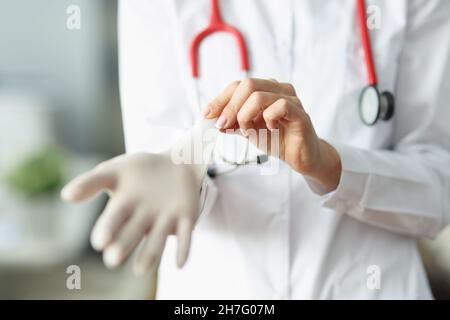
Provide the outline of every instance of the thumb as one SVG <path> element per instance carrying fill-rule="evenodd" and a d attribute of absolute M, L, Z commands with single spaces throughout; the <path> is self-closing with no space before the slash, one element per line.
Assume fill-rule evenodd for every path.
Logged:
<path fill-rule="evenodd" d="M 61 194 L 62 199 L 68 202 L 79 202 L 90 199 L 94 197 L 104 190 L 113 188 L 116 180 L 115 175 L 113 171 L 102 170 L 98 168 L 96 168 L 77 177 L 69 183 L 62 189 Z"/>

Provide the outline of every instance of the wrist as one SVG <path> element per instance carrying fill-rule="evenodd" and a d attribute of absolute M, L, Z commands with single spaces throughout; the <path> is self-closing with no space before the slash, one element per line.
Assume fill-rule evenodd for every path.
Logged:
<path fill-rule="evenodd" d="M 339 154 L 336 149 L 329 144 L 325 140 L 319 139 L 319 155 L 316 168 L 312 172 L 307 175 L 308 178 L 313 180 L 321 186 L 326 193 L 332 192 L 338 187 L 341 175 L 342 170 L 341 159 Z"/>

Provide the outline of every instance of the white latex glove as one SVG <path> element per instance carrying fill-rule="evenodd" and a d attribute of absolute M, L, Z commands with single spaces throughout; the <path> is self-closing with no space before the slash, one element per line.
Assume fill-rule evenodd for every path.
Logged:
<path fill-rule="evenodd" d="M 96 250 L 103 251 L 104 264 L 112 268 L 118 266 L 130 255 L 144 237 L 146 238 L 136 259 L 134 269 L 137 274 L 155 270 L 159 264 L 164 249 L 167 236 L 175 234 L 178 238 L 177 266 L 182 267 L 185 263 L 189 253 L 191 234 L 199 214 L 199 199 L 201 186 L 213 149 L 217 133 L 213 128 L 214 122 L 201 120 L 170 150 L 162 154 L 139 154 L 123 155 L 102 163 L 92 170 L 76 178 L 62 190 L 61 195 L 64 200 L 72 202 L 84 201 L 106 191 L 110 197 L 108 204 L 96 223 L 91 234 L 91 244 Z M 199 145 L 199 139 L 204 140 L 206 131 L 214 133 L 209 135 L 208 142 L 202 146 L 203 162 L 198 164 L 174 164 L 174 160 L 183 148 Z"/>

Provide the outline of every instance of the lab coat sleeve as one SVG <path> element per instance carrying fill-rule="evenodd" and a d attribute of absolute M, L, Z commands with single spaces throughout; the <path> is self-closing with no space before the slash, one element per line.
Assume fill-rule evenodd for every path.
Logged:
<path fill-rule="evenodd" d="M 121 0 L 119 4 L 118 26 L 119 42 L 119 57 L 120 91 L 126 153 L 144 152 L 149 153 L 159 153 L 167 150 L 186 134 L 192 122 L 193 117 L 182 81 L 172 81 L 181 77 L 177 58 L 176 42 L 171 31 L 171 1 Z M 212 180 L 207 177 L 203 182 L 200 194 L 200 200 L 203 205 L 202 215 L 206 215 L 214 203 L 217 196 L 217 189 Z"/>
<path fill-rule="evenodd" d="M 409 20 L 399 70 L 395 95 L 397 106 L 394 127 L 394 145 L 388 150 L 364 150 L 342 144 L 334 144 L 342 159 L 342 172 L 339 186 L 334 192 L 322 196 L 324 206 L 349 215 L 362 222 L 394 232 L 412 236 L 423 236 L 434 237 L 444 225 L 449 223 L 450 206 L 450 42 L 450 1 L 409 1 Z"/>

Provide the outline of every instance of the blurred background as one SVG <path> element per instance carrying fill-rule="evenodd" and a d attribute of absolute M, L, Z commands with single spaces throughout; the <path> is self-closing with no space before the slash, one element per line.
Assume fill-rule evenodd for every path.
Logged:
<path fill-rule="evenodd" d="M 0 0 L 0 299 L 148 299 L 154 296 L 154 280 L 134 277 L 128 264 L 116 271 L 109 271 L 103 266 L 100 255 L 91 250 L 88 242 L 90 229 L 105 204 L 105 198 L 76 206 L 64 204 L 59 200 L 58 191 L 70 178 L 92 167 L 98 162 L 124 152 L 118 91 L 116 18 L 118 5 L 115 0 Z M 446 229 L 435 241 L 421 240 L 420 245 L 436 298 L 450 299 L 450 229 Z M 73 265 L 78 266 L 81 273 L 80 289 L 67 287 Z M 70 18 L 75 18 L 79 8 L 81 26 Z"/>
<path fill-rule="evenodd" d="M 66 205 L 59 200 L 58 192 L 62 185 L 72 177 L 92 167 L 98 162 L 123 152 L 123 144 L 117 81 L 116 0 L 0 0 L 0 299 L 56 298 L 69 299 L 107 299 L 124 298 L 143 299 L 152 297 L 153 287 L 151 279 L 139 279 L 134 277 L 128 264 L 116 271 L 109 271 L 102 265 L 101 256 L 91 250 L 88 242 L 91 227 L 104 205 L 106 198 L 98 199 L 83 205 Z M 68 290 L 66 283 L 71 275 L 70 265 L 79 266 L 81 274 L 81 290 Z M 78 16 L 82 24 L 77 25 Z"/>

